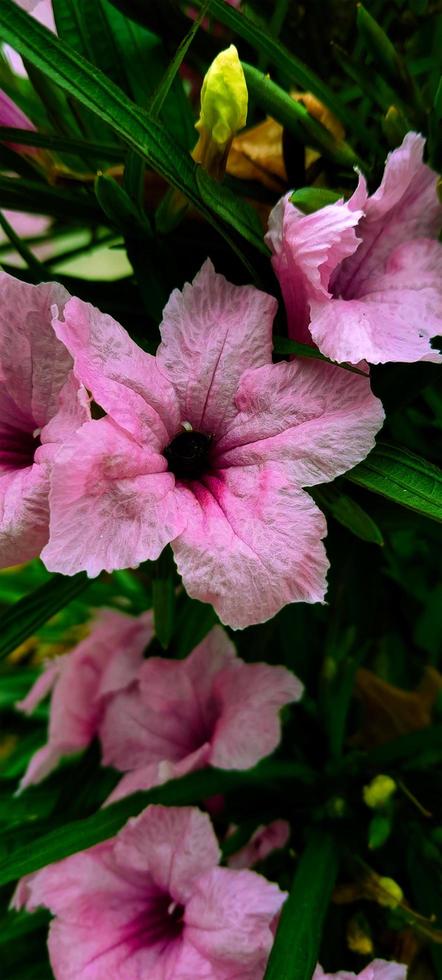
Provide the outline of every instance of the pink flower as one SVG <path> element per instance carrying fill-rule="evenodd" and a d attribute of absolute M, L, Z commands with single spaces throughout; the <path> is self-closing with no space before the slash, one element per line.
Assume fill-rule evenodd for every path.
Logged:
<path fill-rule="evenodd" d="M 58 341 L 52 328 L 50 310 L 55 302 L 61 309 L 70 297 L 63 287 L 53 282 L 33 287 L 1 271 L 0 276 L 1 309 L 0 314 L 0 568 L 25 561 L 37 556 L 48 539 L 48 501 L 50 464 L 59 445 L 73 433 L 90 416 L 87 395 L 72 375 L 72 359 L 63 344 Z"/>
<path fill-rule="evenodd" d="M 290 826 L 286 820 L 280 819 L 276 819 L 266 826 L 259 826 L 252 835 L 247 844 L 229 857 L 227 862 L 229 867 L 237 869 L 250 867 L 262 861 L 275 851 L 285 847 L 290 837 Z"/>
<path fill-rule="evenodd" d="M 284 705 L 300 699 L 303 688 L 301 682 L 284 667 L 244 663 L 221 627 L 216 626 L 190 655 L 181 661 L 152 657 L 142 663 L 137 674 L 137 684 L 115 696 L 104 713 L 99 730 L 103 751 L 103 763 L 128 773 L 113 792 L 112 800 L 163 781 L 162 774 L 168 779 L 208 764 L 225 769 L 249 769 L 276 748 L 281 736 L 279 712 Z M 161 770 L 158 763 L 172 763 Z"/>
<path fill-rule="evenodd" d="M 6 93 L 0 89 L 0 126 L 11 127 L 35 132 L 36 128 L 32 122 Z M 32 156 L 37 157 L 41 155 L 41 151 L 39 148 L 25 145 L 16 144 L 11 142 L 5 145 L 18 152 Z"/>
<path fill-rule="evenodd" d="M 358 974 L 347 971 L 340 971 L 334 974 L 324 973 L 320 965 L 317 966 L 312 980 L 358 980 L 389 980 L 406 980 L 407 969 L 405 965 L 389 961 L 376 959 Z"/>
<path fill-rule="evenodd" d="M 18 897 L 31 911 L 41 905 L 48 907 L 55 916 L 49 935 L 49 955 L 56 980 L 105 980 L 120 977 L 129 980 L 210 980 L 262 980 L 273 937 L 272 926 L 286 896 L 277 886 L 252 871 L 235 871 L 217 867 L 219 856 L 218 844 L 208 816 L 195 808 L 170 808 L 150 806 L 136 818 L 129 821 L 115 839 L 74 855 L 35 874 Z"/>
<path fill-rule="evenodd" d="M 38 679 L 25 699 L 15 706 L 29 714 L 52 690 L 48 743 L 35 753 L 20 784 L 21 789 L 40 782 L 55 768 L 61 757 L 83 750 L 95 737 L 105 706 L 121 691 L 128 687 L 135 678 L 143 657 L 143 651 L 152 638 L 152 613 L 148 612 L 134 618 L 112 609 L 105 609 L 96 615 L 90 634 L 71 652 L 52 661 Z"/>
<path fill-rule="evenodd" d="M 365 179 L 360 176 L 358 188 L 348 202 L 341 201 L 306 216 L 290 203 L 290 194 L 280 201 L 271 214 L 266 239 L 273 252 L 273 267 L 280 282 L 287 310 L 290 336 L 302 342 L 315 342 L 323 354 L 336 361 L 356 363 L 364 359 L 373 363 L 393 361 L 412 362 L 421 360 L 442 361 L 441 357 L 431 345 L 430 339 L 442 333 L 442 289 L 440 273 L 442 250 L 437 238 L 442 222 L 442 207 L 436 195 L 437 175 L 422 162 L 424 139 L 416 133 L 408 133 L 401 146 L 388 156 L 380 188 L 368 197 Z"/>
<path fill-rule="evenodd" d="M 267 620 L 289 601 L 323 601 L 327 561 L 321 540 L 327 528 L 322 514 L 302 488 L 333 479 L 367 456 L 383 418 L 381 403 L 371 395 L 369 380 L 335 367 L 305 360 L 271 364 L 271 332 L 276 300 L 251 286 L 235 287 L 217 274 L 208 260 L 192 284 L 173 292 L 163 314 L 162 341 L 155 358 L 140 350 L 117 322 L 76 298 L 65 307 L 63 319 L 54 319 L 54 329 L 74 357 L 76 373 L 109 416 L 86 424 L 58 455 L 52 478 L 50 540 L 43 557 L 48 568 L 70 574 L 85 568 L 90 576 L 156 558 L 170 541 L 187 593 L 214 606 L 221 620 L 237 628 Z"/>

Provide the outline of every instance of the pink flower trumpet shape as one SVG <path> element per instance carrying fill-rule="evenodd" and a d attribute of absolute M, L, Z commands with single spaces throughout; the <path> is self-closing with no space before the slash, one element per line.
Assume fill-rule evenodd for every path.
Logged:
<path fill-rule="evenodd" d="M 337 973 L 325 973 L 322 968 L 318 965 L 313 976 L 313 980 L 406 980 L 407 969 L 405 965 L 394 962 L 377 959 L 372 962 L 359 973 L 357 974 L 347 971 L 340 971 Z"/>
<path fill-rule="evenodd" d="M 206 262 L 192 284 L 173 292 L 166 307 L 161 328 L 162 341 L 155 357 L 142 351 L 115 320 L 76 298 L 53 321 L 54 329 L 74 359 L 76 374 L 108 416 L 85 424 L 67 446 L 62 446 L 52 472 L 50 541 L 41 555 L 47 567 L 70 575 L 84 568 L 91 576 L 156 558 L 170 541 L 178 569 L 189 595 L 213 604 L 221 620 L 236 629 L 267 620 L 289 601 L 323 601 L 328 563 L 321 540 L 326 532 L 325 518 L 302 488 L 334 479 L 368 455 L 383 419 L 382 405 L 371 393 L 369 379 L 333 366 L 305 359 L 272 364 L 272 323 L 277 301 L 253 287 L 231 285 Z"/>
<path fill-rule="evenodd" d="M 143 652 L 153 636 L 152 614 L 148 611 L 136 619 L 111 608 L 97 613 L 89 635 L 72 651 L 51 661 L 23 701 L 15 706 L 29 715 L 52 690 L 48 743 L 35 753 L 21 782 L 20 789 L 36 784 L 52 772 L 61 758 L 82 750 L 88 746 L 96 734 L 105 709 L 116 695 L 134 681 L 143 658 Z"/>
<path fill-rule="evenodd" d="M 220 852 L 208 815 L 195 808 L 150 806 L 137 817 L 130 820 L 114 839 L 44 868 L 21 885 L 15 896 L 15 907 L 25 904 L 29 912 L 43 905 L 55 915 L 49 931 L 49 954 L 55 980 L 107 980 L 120 977 L 126 980 L 230 980 L 262 980 L 272 943 L 275 920 L 287 895 L 277 886 L 250 870 L 234 870 L 218 867 Z"/>
<path fill-rule="evenodd" d="M 280 710 L 287 704 L 300 699 L 303 689 L 301 682 L 286 668 L 259 663 L 245 664 L 236 654 L 235 648 L 221 627 L 217 625 L 183 662 L 151 656 L 139 666 L 136 683 L 117 693 L 108 704 L 99 727 L 104 764 L 113 766 L 126 774 L 113 792 L 108 802 L 207 765 L 228 769 L 249 769 L 275 749 L 281 738 Z"/>
<path fill-rule="evenodd" d="M 33 287 L 0 271 L 0 568 L 28 560 L 38 555 L 47 541 L 49 520 L 48 503 L 50 465 L 60 444 L 74 433 L 90 416 L 87 394 L 72 374 L 72 359 L 65 347 L 56 337 L 51 324 L 51 306 L 55 303 L 61 310 L 70 298 L 66 290 L 54 282 Z"/>
<path fill-rule="evenodd" d="M 290 194 L 281 199 L 271 213 L 266 240 L 273 253 L 272 263 L 281 286 L 286 306 L 290 336 L 300 342 L 316 344 L 324 355 L 338 362 L 357 363 L 364 359 L 370 363 L 430 361 L 441 362 L 441 356 L 431 344 L 431 339 L 442 334 L 442 282 L 440 273 L 442 247 L 437 239 L 442 223 L 442 208 L 436 193 L 437 175 L 423 163 L 424 138 L 416 133 L 408 133 L 401 146 L 388 155 L 382 182 L 376 192 L 369 197 L 364 177 L 360 176 L 357 189 L 347 202 L 339 201 L 306 216 L 290 202 Z"/>

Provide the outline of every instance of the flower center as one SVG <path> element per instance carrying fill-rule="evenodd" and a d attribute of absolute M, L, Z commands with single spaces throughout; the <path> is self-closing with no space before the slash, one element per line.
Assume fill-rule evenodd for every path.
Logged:
<path fill-rule="evenodd" d="M 203 475 L 209 469 L 209 451 L 211 443 L 211 436 L 197 431 L 187 430 L 176 436 L 164 450 L 164 455 L 168 462 L 168 468 L 175 476 L 190 479 L 196 479 Z"/>
<path fill-rule="evenodd" d="M 8 424 L 4 424 L 0 426 L 0 472 L 5 472 L 24 468 L 32 465 L 37 448 L 41 445 L 39 434 L 21 430 Z"/>

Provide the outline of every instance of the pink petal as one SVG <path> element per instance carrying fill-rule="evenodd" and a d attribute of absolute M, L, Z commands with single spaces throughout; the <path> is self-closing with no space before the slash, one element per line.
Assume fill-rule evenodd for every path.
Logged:
<path fill-rule="evenodd" d="M 35 427 L 42 427 L 51 419 L 58 409 L 60 392 L 72 367 L 71 357 L 63 345 L 57 339 L 51 327 L 51 306 L 56 302 L 61 308 L 70 299 L 67 291 L 58 283 L 48 283 L 36 286 L 29 285 L 1 271 L 0 278 L 1 309 L 0 314 L 0 376 L 7 392 L 23 413 L 33 419 Z"/>
<path fill-rule="evenodd" d="M 179 427 L 178 405 L 173 389 L 159 372 L 155 358 L 143 351 L 129 336 L 119 323 L 93 306 L 74 297 L 64 308 L 64 320 L 58 319 L 54 309 L 53 327 L 57 335 L 73 356 L 76 375 L 92 393 L 94 398 L 116 422 L 142 444 L 147 443 L 162 447 L 168 443 Z"/>
<path fill-rule="evenodd" d="M 372 363 L 399 362 L 412 362 L 423 360 L 441 362 L 441 355 L 431 346 L 430 338 L 442 334 L 442 288 L 440 275 L 442 248 L 438 242 L 427 239 L 416 239 L 397 246 L 386 261 L 385 271 L 365 278 L 359 296 L 353 299 L 334 299 L 325 304 L 312 303 L 311 334 L 323 353 L 336 360 L 358 363 L 363 356 Z"/>
<path fill-rule="evenodd" d="M 15 707 L 29 716 L 35 709 L 48 695 L 52 690 L 64 665 L 64 657 L 60 656 L 49 662 L 43 672 L 37 679 L 25 698 L 20 701 L 16 702 Z"/>
<path fill-rule="evenodd" d="M 218 845 L 209 817 L 194 807 L 172 807 L 150 806 L 137 817 L 132 818 L 118 835 L 115 847 L 115 857 L 123 869 L 141 871 L 148 871 L 157 886 L 181 903 L 186 902 L 194 891 L 196 880 L 201 874 L 217 865 L 220 853 Z"/>
<path fill-rule="evenodd" d="M 276 850 L 279 850 L 285 847 L 290 837 L 290 825 L 286 820 L 278 819 L 268 825 L 258 827 L 246 845 L 232 855 L 227 862 L 229 867 L 235 869 L 241 869 L 248 868 L 262 861 Z"/>
<path fill-rule="evenodd" d="M 116 786 L 105 802 L 106 806 L 133 793 L 146 790 L 205 767 L 209 763 L 210 745 L 205 744 L 179 762 L 175 763 L 167 761 L 150 763 L 125 774 Z"/>
<path fill-rule="evenodd" d="M 247 664 L 240 661 L 222 671 L 216 681 L 215 690 L 218 702 L 222 705 L 212 738 L 211 764 L 220 768 L 249 769 L 276 748 L 281 738 L 280 710 L 287 704 L 301 699 L 304 685 L 285 667 L 276 667 L 265 664 Z"/>
<path fill-rule="evenodd" d="M 215 976 L 237 977 L 250 976 L 259 980 L 263 975 L 266 963 L 273 941 L 271 923 L 280 910 L 286 896 L 277 886 L 251 871 L 233 871 L 222 868 L 216 868 L 201 875 L 194 885 L 192 894 L 185 910 L 186 940 L 192 944 L 198 952 L 212 963 Z M 232 973 L 221 973 L 222 967 L 231 969 Z"/>
<path fill-rule="evenodd" d="M 269 217 L 269 229 L 265 239 L 273 253 L 272 264 L 283 293 L 288 319 L 289 336 L 300 342 L 311 344 L 311 337 L 309 331 L 309 304 L 312 299 L 324 299 L 328 294 L 329 280 L 332 272 L 343 259 L 355 252 L 359 242 L 355 229 L 363 213 L 342 200 L 332 205 L 327 206 L 309 215 L 305 215 L 290 203 L 290 193 L 278 202 Z"/>
<path fill-rule="evenodd" d="M 165 760 L 176 763 L 189 757 L 198 750 L 204 749 L 204 760 L 210 750 L 207 744 L 210 740 L 213 723 L 214 704 L 213 685 L 215 677 L 225 665 L 235 658 L 234 648 L 222 629 L 217 626 L 184 661 L 167 660 L 152 656 L 138 669 L 138 686 L 118 695 L 108 707 L 101 723 L 100 730 L 104 765 L 112 765 L 122 771 L 136 769 Z"/>
<path fill-rule="evenodd" d="M 71 575 L 84 568 L 93 577 L 104 569 L 109 572 L 115 569 L 137 566 L 141 561 L 157 558 L 167 543 L 181 531 L 185 523 L 185 515 L 178 508 L 174 476 L 166 471 L 166 460 L 148 447 L 142 448 L 121 429 L 106 418 L 84 424 L 72 442 L 59 452 L 52 471 L 50 499 L 51 514 L 49 542 L 41 555 L 49 570 Z"/>
<path fill-rule="evenodd" d="M 28 712 L 49 692 L 49 685 L 53 686 L 50 714 L 48 743 L 34 755 L 20 784 L 21 790 L 32 784 L 38 783 L 54 769 L 62 757 L 84 749 L 95 736 L 103 709 L 103 699 L 128 686 L 134 680 L 142 660 L 144 648 L 152 637 L 152 618 L 149 612 L 136 619 L 114 610 L 102 610 L 96 618 L 89 635 L 68 654 L 54 661 L 37 682 L 23 702 L 16 706 Z"/>
<path fill-rule="evenodd" d="M 370 963 L 367 967 L 357 974 L 347 971 L 340 971 L 336 973 L 325 973 L 320 965 L 317 966 L 312 980 L 406 980 L 407 970 L 406 966 L 402 964 L 377 959 Z"/>
<path fill-rule="evenodd" d="M 303 358 L 263 367 L 243 374 L 236 397 L 238 414 L 216 447 L 216 461 L 219 466 L 247 466 L 270 460 L 286 460 L 290 465 L 291 482 L 298 488 L 328 481 L 345 472 L 367 456 L 374 445 L 375 436 L 383 422 L 384 414 L 381 403 L 371 392 L 369 379 L 330 365 Z"/>
<path fill-rule="evenodd" d="M 49 480 L 46 467 L 35 464 L 0 475 L 0 567 L 7 567 L 30 560 L 40 554 L 48 539 L 48 524 L 49 520 L 48 505 Z"/>
<path fill-rule="evenodd" d="M 195 429 L 216 432 L 234 411 L 233 401 L 240 374 L 248 367 L 257 367 L 271 360 L 272 323 L 277 305 L 273 298 L 251 286 L 235 286 L 216 273 L 211 262 L 207 260 L 191 285 L 186 283 L 182 292 L 174 290 L 164 310 L 161 328 L 162 342 L 157 352 L 159 368 L 174 386 L 180 403 L 181 421 L 189 421 Z"/>
<path fill-rule="evenodd" d="M 336 296 L 342 295 L 349 299 L 363 295 L 365 282 L 375 274 L 382 273 L 389 255 L 396 247 L 409 240 L 420 238 L 437 238 L 442 224 L 442 207 L 436 193 L 437 174 L 422 162 L 425 141 L 419 134 L 411 132 L 405 136 L 403 144 L 388 155 L 380 188 L 367 200 L 364 208 L 365 216 L 358 227 L 358 235 L 362 240 L 356 253 L 344 261 L 333 282 L 333 290 Z"/>
<path fill-rule="evenodd" d="M 289 601 L 323 601 L 325 589 L 325 577 L 328 565 L 321 539 L 326 533 L 325 519 L 308 495 L 296 489 L 289 468 L 277 463 L 219 470 L 216 476 L 205 477 L 204 484 L 193 484 L 192 513 L 185 530 L 172 544 L 178 569 L 186 589 L 191 596 L 213 604 L 221 620 L 234 628 L 240 628 L 267 620 Z"/>

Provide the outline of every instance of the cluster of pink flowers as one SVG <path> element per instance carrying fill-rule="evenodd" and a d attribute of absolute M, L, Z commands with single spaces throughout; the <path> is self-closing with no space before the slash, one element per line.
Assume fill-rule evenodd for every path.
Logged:
<path fill-rule="evenodd" d="M 256 830 L 249 842 L 229 858 L 227 867 L 219 867 L 220 849 L 208 815 L 194 807 L 168 808 L 152 805 L 125 825 L 115 838 L 45 868 L 19 882 L 12 905 L 32 911 L 45 905 L 54 915 L 49 934 L 49 955 L 56 980 L 105 980 L 108 976 L 134 980 L 144 976 L 159 980 L 262 980 L 285 893 L 250 868 L 276 848 L 286 847 L 291 832 L 288 823 L 281 819 Z M 52 691 L 48 744 L 36 753 L 21 784 L 22 789 L 45 778 L 62 756 L 84 749 L 95 736 L 100 740 L 103 762 L 125 773 L 107 803 L 139 789 L 146 789 L 202 766 L 212 765 L 228 769 L 248 769 L 277 747 L 281 734 L 280 709 L 302 697 L 302 683 L 286 668 L 241 661 L 222 627 L 216 626 L 184 661 L 142 656 L 154 633 L 150 612 L 135 618 L 109 608 L 97 614 L 89 635 L 72 652 L 50 663 L 18 708 L 29 713 Z M 365 980 L 405 980 L 404 967 L 377 961 L 360 975 Z M 318 965 L 314 980 L 329 980 Z M 341 973 L 335 980 L 350 980 L 352 975 Z"/>
<path fill-rule="evenodd" d="M 368 454 L 383 420 L 383 407 L 371 391 L 367 361 L 441 359 L 429 341 L 442 332 L 442 289 L 435 273 L 441 212 L 435 189 L 435 176 L 422 162 L 423 140 L 411 133 L 389 157 L 380 189 L 369 197 L 362 177 L 353 196 L 305 217 L 285 197 L 272 213 L 268 238 L 286 304 L 291 337 L 317 346 L 335 361 L 359 364 L 363 372 L 305 357 L 272 363 L 272 326 L 277 301 L 254 287 L 231 285 L 207 260 L 193 282 L 173 292 L 165 308 L 157 356 L 145 353 L 116 321 L 55 283 L 32 286 L 0 272 L 0 567 L 41 555 L 48 569 L 70 575 L 85 569 L 91 576 L 156 560 L 169 543 L 188 594 L 213 605 L 221 621 L 236 629 L 267 620 L 289 601 L 323 601 L 326 589 L 325 519 L 305 489 L 342 475 Z M 275 846 L 284 846 L 290 829 L 283 821 L 260 829 L 227 868 L 219 868 L 219 846 L 207 815 L 197 809 L 150 807 L 123 828 L 116 838 L 42 870 L 19 883 L 15 903 L 30 910 L 45 904 L 53 913 L 49 944 L 54 975 L 62 980 L 110 977 L 197 980 L 262 980 L 284 892 L 247 868 Z M 107 803 L 207 765 L 240 770 L 250 768 L 276 748 L 281 735 L 280 710 L 303 695 L 301 682 L 286 668 L 242 661 L 220 625 L 183 661 L 143 656 L 154 631 L 150 612 L 135 618 L 108 609 L 100 613 L 89 636 L 72 652 L 50 664 L 19 707 L 28 713 L 52 691 L 48 743 L 32 758 L 20 788 L 39 782 L 66 756 L 82 750 L 97 737 L 104 761 L 122 774 Z M 403 980 L 405 968 L 376 960 L 360 974 L 361 980 Z M 331 980 L 318 965 L 314 979 Z"/>

